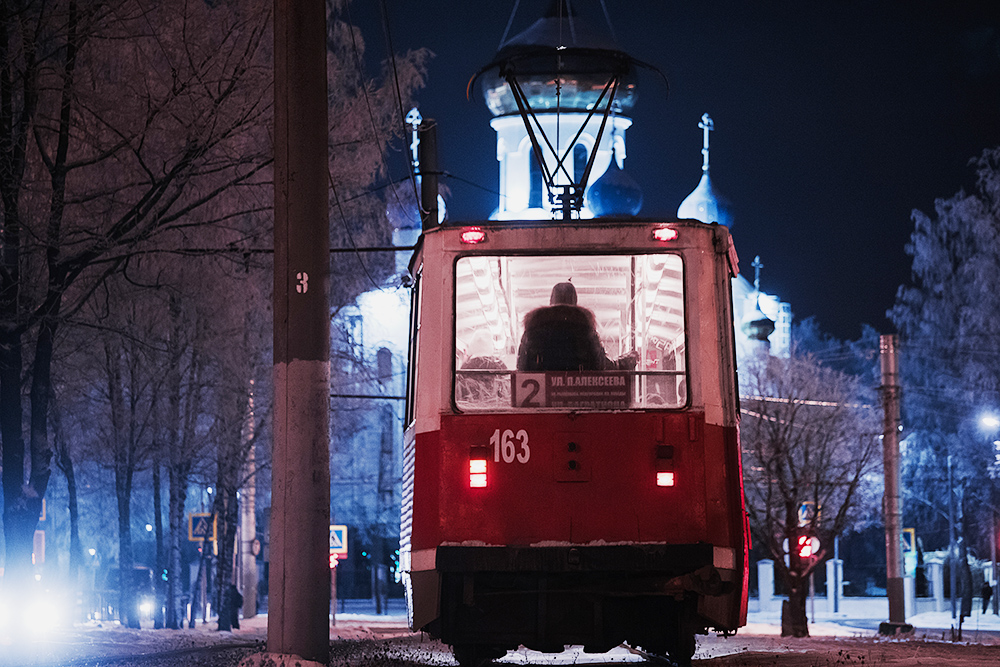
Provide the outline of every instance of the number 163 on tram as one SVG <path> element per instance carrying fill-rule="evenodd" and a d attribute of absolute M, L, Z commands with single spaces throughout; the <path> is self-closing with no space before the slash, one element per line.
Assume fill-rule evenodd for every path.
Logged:
<path fill-rule="evenodd" d="M 411 626 L 449 643 L 462 666 L 474 667 L 520 646 L 558 653 L 568 644 L 603 653 L 623 642 L 683 664 L 691 661 L 697 632 L 737 630 L 746 620 L 749 541 L 741 474 L 731 280 L 738 270 L 736 254 L 726 227 L 694 221 L 654 222 L 597 219 L 442 225 L 424 231 L 412 258 L 413 289 L 410 362 L 404 454 L 401 564 Z"/>

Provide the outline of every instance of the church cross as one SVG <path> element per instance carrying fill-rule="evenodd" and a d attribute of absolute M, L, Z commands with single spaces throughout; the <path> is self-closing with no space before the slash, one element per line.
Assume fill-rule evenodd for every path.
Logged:
<path fill-rule="evenodd" d="M 704 172 L 709 172 L 709 132 L 714 130 L 714 122 L 706 112 L 702 116 L 698 126 L 703 129 L 703 147 L 702 152 L 704 159 L 702 168 Z"/>

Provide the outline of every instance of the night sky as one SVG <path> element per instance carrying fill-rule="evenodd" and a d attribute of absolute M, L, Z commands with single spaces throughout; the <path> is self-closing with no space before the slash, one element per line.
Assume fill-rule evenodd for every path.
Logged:
<path fill-rule="evenodd" d="M 732 0 L 696 3 L 673 0 L 605 0 L 619 44 L 634 57 L 658 67 L 669 80 L 669 93 L 657 75 L 641 74 L 625 169 L 644 189 L 643 217 L 674 218 L 679 204 L 700 179 L 702 132 L 696 125 L 705 111 L 716 121 L 711 144 L 712 179 L 717 190 L 730 201 L 734 215 L 733 232 L 744 273 L 752 279 L 751 260 L 759 253 L 764 264 L 760 287 L 790 303 L 796 320 L 815 316 L 822 330 L 844 339 L 857 339 L 865 322 L 883 333 L 893 331 L 884 314 L 910 273 L 904 247 L 911 229 L 911 210 L 932 211 L 935 198 L 947 198 L 975 184 L 968 160 L 1000 142 L 1000 13 L 995 2 L 837 1 L 823 3 Z M 451 220 L 483 219 L 496 208 L 498 173 L 491 117 L 477 91 L 469 102 L 465 95 L 467 80 L 494 57 L 515 1 L 387 0 L 351 3 L 352 18 L 363 28 L 370 60 L 387 54 L 380 5 L 384 6 L 395 51 L 426 46 L 436 54 L 418 104 L 424 117 L 437 119 L 441 168 L 480 187 L 447 178 Z M 550 0 L 520 0 L 510 36 L 526 28 L 543 13 Z M 574 0 L 580 19 L 603 31 L 608 29 L 599 0 Z M 402 154 L 392 164 L 395 177 L 406 173 Z"/>

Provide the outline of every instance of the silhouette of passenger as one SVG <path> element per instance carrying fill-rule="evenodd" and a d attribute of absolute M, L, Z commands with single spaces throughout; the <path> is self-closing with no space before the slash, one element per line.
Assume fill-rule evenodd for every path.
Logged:
<path fill-rule="evenodd" d="M 609 359 L 604 350 L 596 330 L 594 314 L 589 310 L 577 305 L 577 294 L 574 285 L 569 282 L 561 282 L 553 287 L 550 297 L 550 305 L 532 310 L 525 317 L 525 326 L 518 353 L 517 370 L 524 371 L 629 370 L 635 367 L 637 356 L 632 353 L 616 361 Z"/>
<path fill-rule="evenodd" d="M 509 404 L 510 378 L 508 373 L 494 373 L 468 374 L 458 373 L 456 386 L 457 392 L 456 398 L 460 401 L 471 402 L 479 404 L 492 404 L 499 400 L 503 404 Z M 479 330 L 474 336 L 467 352 L 468 356 L 461 366 L 461 370 L 506 371 L 507 368 L 501 359 L 497 357 L 493 343 L 488 334 Z"/>

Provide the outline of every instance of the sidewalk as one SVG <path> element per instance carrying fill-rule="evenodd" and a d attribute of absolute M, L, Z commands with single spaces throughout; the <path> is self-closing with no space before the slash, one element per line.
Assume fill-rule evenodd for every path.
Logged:
<path fill-rule="evenodd" d="M 888 602 L 886 597 L 846 597 L 840 601 L 838 613 L 829 612 L 826 598 L 817 597 L 814 602 L 807 602 L 807 612 L 810 623 L 810 634 L 817 636 L 876 635 L 880 623 L 888 620 Z M 374 601 L 368 600 L 343 600 L 338 606 L 335 626 L 331 628 L 331 637 L 344 639 L 379 638 L 408 634 L 405 601 L 401 599 L 390 599 L 387 607 L 381 615 L 375 613 Z M 748 608 L 748 623 L 740 634 L 780 635 L 782 598 L 773 598 L 771 609 L 762 611 L 758 598 L 750 598 Z M 920 598 L 918 602 L 918 614 L 907 614 L 907 622 L 925 633 L 948 631 L 959 626 L 957 620 L 952 620 L 949 605 L 946 611 L 934 611 L 934 600 Z M 973 606 L 973 614 L 962 621 L 963 634 L 982 631 L 1000 633 L 1000 617 L 993 614 L 991 610 L 982 615 L 980 600 L 976 599 Z M 237 633 L 252 632 L 266 635 L 266 614 L 241 621 L 242 629 Z"/>
<path fill-rule="evenodd" d="M 838 612 L 829 612 L 826 598 L 818 597 L 813 601 L 807 601 L 807 613 L 810 623 L 810 633 L 816 635 L 876 634 L 880 623 L 888 620 L 888 602 L 886 597 L 847 597 L 840 600 Z M 373 600 L 342 600 L 338 606 L 336 624 L 331 630 L 331 636 L 346 639 L 407 634 L 407 626 L 405 600 L 391 598 L 383 614 L 376 614 Z M 769 610 L 761 610 L 758 598 L 750 598 L 748 608 L 748 624 L 740 633 L 769 635 L 780 634 L 782 598 L 775 597 Z M 952 619 L 947 600 L 945 611 L 934 611 L 934 600 L 919 598 L 917 614 L 908 613 L 906 620 L 918 630 L 931 631 L 947 631 L 958 626 L 958 621 Z M 972 616 L 964 619 L 962 625 L 963 633 L 981 631 L 1000 633 L 1000 616 L 994 615 L 991 610 L 983 615 L 980 599 L 974 599 Z M 255 632 L 266 634 L 266 614 L 241 621 L 242 630 L 233 633 Z"/>
<path fill-rule="evenodd" d="M 888 621 L 888 602 L 886 597 L 845 597 L 840 601 L 838 613 L 829 612 L 826 597 L 816 597 L 815 602 L 807 601 L 806 609 L 810 624 L 810 635 L 832 635 L 877 633 L 880 622 Z M 958 620 L 951 617 L 950 606 L 946 600 L 946 611 L 934 611 L 934 600 L 918 598 L 916 614 L 907 613 L 906 621 L 919 631 L 947 631 L 958 626 Z M 767 634 L 780 633 L 781 611 L 782 598 L 774 598 L 770 609 L 761 611 L 758 598 L 751 598 L 749 602 L 748 625 L 742 632 L 754 634 Z M 964 619 L 962 625 L 963 633 L 982 631 L 1000 632 L 1000 616 L 994 615 L 991 608 L 986 614 L 982 614 L 981 600 L 975 599 L 971 616 Z"/>

